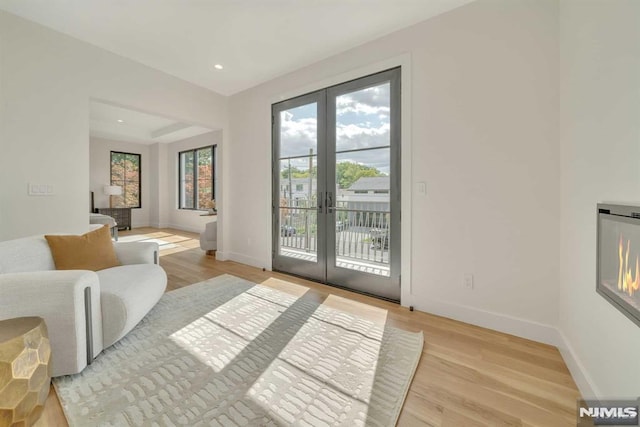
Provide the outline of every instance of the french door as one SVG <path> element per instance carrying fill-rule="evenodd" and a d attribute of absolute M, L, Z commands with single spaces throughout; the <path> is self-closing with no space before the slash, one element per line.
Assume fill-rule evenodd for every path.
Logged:
<path fill-rule="evenodd" d="M 397 301 L 400 296 L 400 70 L 396 68 L 331 87 L 272 105 L 273 141 L 273 269 Z"/>

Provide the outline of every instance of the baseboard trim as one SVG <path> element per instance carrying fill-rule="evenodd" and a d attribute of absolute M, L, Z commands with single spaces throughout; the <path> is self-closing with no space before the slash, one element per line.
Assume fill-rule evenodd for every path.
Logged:
<path fill-rule="evenodd" d="M 416 309 L 482 327 L 543 343 L 555 346 L 561 345 L 561 338 L 558 331 L 555 327 L 537 322 L 503 314 L 439 300 L 430 300 L 426 305 L 422 304 L 415 304 Z"/>
<path fill-rule="evenodd" d="M 149 226 L 153 228 L 169 228 L 169 224 L 168 223 L 164 223 L 152 222 Z"/>
<path fill-rule="evenodd" d="M 599 399 L 601 395 L 599 390 L 587 372 L 572 346 L 566 336 L 558 329 L 558 333 L 563 343 L 557 346 L 581 394 L 584 399 Z"/>
<path fill-rule="evenodd" d="M 419 310 L 471 324 L 547 344 L 557 347 L 574 380 L 583 398 L 598 398 L 601 394 L 581 362 L 566 336 L 558 328 L 537 322 L 472 307 L 455 304 L 444 301 L 432 300 L 426 305 L 415 305 Z"/>
<path fill-rule="evenodd" d="M 182 231 L 186 231 L 200 234 L 203 230 L 204 232 L 204 227 L 195 227 L 185 226 L 181 224 L 167 224 L 167 226 L 161 228 L 169 228 L 178 230 Z"/>
<path fill-rule="evenodd" d="M 222 255 L 225 257 L 225 260 L 229 260 L 237 262 L 259 268 L 264 268 L 264 263 L 260 259 L 251 257 L 241 254 L 233 252 L 226 252 Z"/>
<path fill-rule="evenodd" d="M 216 256 L 216 260 L 221 261 L 225 261 L 229 260 L 229 257 L 228 257 L 226 252 L 218 250 L 216 252 L 215 258 Z"/>

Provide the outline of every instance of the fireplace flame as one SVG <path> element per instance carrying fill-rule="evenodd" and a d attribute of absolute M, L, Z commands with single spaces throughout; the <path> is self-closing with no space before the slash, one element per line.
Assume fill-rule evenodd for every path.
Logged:
<path fill-rule="evenodd" d="M 626 251 L 624 247 L 623 237 L 620 235 L 619 246 L 618 250 L 619 260 L 618 290 L 627 293 L 631 296 L 640 289 L 640 256 L 637 255 L 635 261 L 635 274 L 632 276 L 632 270 L 629 266 L 630 244 L 630 240 L 627 240 Z"/>

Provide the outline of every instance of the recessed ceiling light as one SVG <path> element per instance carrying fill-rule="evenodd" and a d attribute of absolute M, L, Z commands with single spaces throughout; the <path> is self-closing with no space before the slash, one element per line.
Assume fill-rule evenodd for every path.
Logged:
<path fill-rule="evenodd" d="M 117 121 L 118 123 L 122 123 L 125 122 L 121 119 L 118 119 Z"/>
<path fill-rule="evenodd" d="M 220 64 L 216 64 L 215 63 L 214 68 L 218 70 L 222 70 L 224 67 Z"/>

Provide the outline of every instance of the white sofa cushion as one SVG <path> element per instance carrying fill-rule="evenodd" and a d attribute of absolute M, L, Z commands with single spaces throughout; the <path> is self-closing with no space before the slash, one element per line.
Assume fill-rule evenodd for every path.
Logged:
<path fill-rule="evenodd" d="M 103 347 L 107 348 L 119 340 L 138 324 L 147 313 L 158 301 L 165 291 L 167 280 L 166 273 L 160 266 L 152 264 L 136 264 L 134 265 L 125 265 L 103 270 L 97 272 L 100 281 L 103 334 Z"/>
<path fill-rule="evenodd" d="M 0 242 L 0 272 L 5 273 L 29 272 L 55 270 L 55 264 L 48 244 L 44 236 L 41 235 Z"/>

